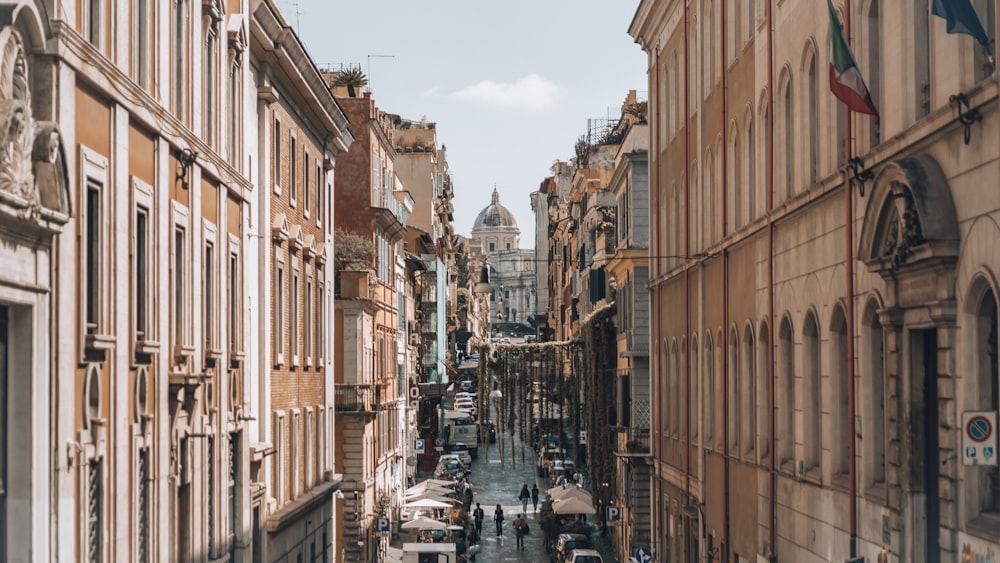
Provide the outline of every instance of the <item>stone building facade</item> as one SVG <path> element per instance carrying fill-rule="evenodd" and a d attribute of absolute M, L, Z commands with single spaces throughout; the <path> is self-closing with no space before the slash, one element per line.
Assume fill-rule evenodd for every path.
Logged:
<path fill-rule="evenodd" d="M 973 561 L 1000 552 L 997 467 L 963 463 L 963 413 L 997 411 L 997 243 L 998 97 L 994 71 L 971 36 L 947 34 L 945 19 L 932 15 L 928 0 L 902 5 L 873 0 L 834 2 L 839 19 L 847 20 L 852 49 L 882 117 L 849 114 L 828 89 L 830 14 L 812 1 L 745 2 L 643 0 L 628 30 L 648 55 L 650 102 L 651 324 L 654 479 L 653 549 L 661 561 L 835 561 L 864 556 L 869 561 Z M 997 28 L 995 3 L 972 1 L 990 38 Z M 966 126 L 955 116 L 966 108 L 955 100 L 966 100 L 977 116 Z"/>

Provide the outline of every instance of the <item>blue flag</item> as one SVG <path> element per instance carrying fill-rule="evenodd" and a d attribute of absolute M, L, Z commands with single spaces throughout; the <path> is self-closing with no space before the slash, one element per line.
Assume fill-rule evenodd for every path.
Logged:
<path fill-rule="evenodd" d="M 990 41 L 974 9 L 969 0 L 933 0 L 932 9 L 932 14 L 944 18 L 947 22 L 947 32 L 953 34 L 958 33 L 970 35 L 974 38 L 990 53 Z"/>

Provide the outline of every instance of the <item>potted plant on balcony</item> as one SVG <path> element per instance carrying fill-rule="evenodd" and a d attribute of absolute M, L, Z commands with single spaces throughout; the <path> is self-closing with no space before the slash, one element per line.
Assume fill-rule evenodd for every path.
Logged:
<path fill-rule="evenodd" d="M 367 298 L 369 294 L 369 279 L 373 271 L 374 255 L 374 247 L 372 241 L 367 237 L 337 228 L 334 235 L 334 253 L 339 297 L 360 297 Z"/>

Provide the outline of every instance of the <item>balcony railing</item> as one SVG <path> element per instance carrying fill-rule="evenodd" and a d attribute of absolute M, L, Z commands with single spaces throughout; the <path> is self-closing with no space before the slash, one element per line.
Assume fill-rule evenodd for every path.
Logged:
<path fill-rule="evenodd" d="M 617 453 L 621 455 L 647 455 L 651 452 L 650 445 L 650 432 L 648 428 L 617 427 L 619 431 L 618 438 L 618 446 Z"/>
<path fill-rule="evenodd" d="M 361 413 L 374 412 L 376 407 L 377 395 L 376 390 L 377 386 L 373 385 L 335 385 L 335 412 L 340 413 Z"/>

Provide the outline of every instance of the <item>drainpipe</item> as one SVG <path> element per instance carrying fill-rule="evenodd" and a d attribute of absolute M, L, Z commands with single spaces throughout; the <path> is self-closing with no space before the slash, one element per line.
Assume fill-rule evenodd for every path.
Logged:
<path fill-rule="evenodd" d="M 724 529 L 725 547 L 722 554 L 722 561 L 728 561 L 731 546 L 730 529 L 731 503 L 730 480 L 731 470 L 730 457 L 729 414 L 730 392 L 729 387 L 728 324 L 729 320 L 728 269 L 728 257 L 724 243 L 721 255 L 722 279 L 722 341 L 722 361 L 721 366 L 723 378 L 723 425 L 722 430 L 723 438 L 724 482 L 723 486 L 724 502 Z M 721 70 L 722 107 L 721 114 L 722 145 L 720 152 L 721 168 L 722 172 L 720 185 L 721 195 L 721 236 L 724 241 L 728 231 L 727 216 L 728 201 L 727 196 L 728 183 L 727 166 L 728 149 L 727 134 L 728 111 L 727 94 L 727 36 L 726 32 L 727 2 L 723 1 L 720 5 L 719 25 L 721 29 L 721 46 L 720 50 Z"/>
<path fill-rule="evenodd" d="M 768 264 L 768 312 L 769 330 L 768 373 L 769 447 L 769 494 L 770 498 L 769 517 L 769 540 L 770 550 L 769 559 L 773 562 L 777 562 L 777 502 L 776 449 L 775 398 L 776 389 L 775 382 L 775 356 L 774 352 L 776 348 L 774 308 L 774 230 L 772 213 L 774 205 L 774 162 L 773 61 L 773 45 L 774 37 L 772 0 L 768 0 L 766 6 L 766 14 L 768 45 L 767 74 L 767 171 L 766 178 L 767 198 Z"/>
<path fill-rule="evenodd" d="M 854 304 L 853 205 L 852 199 L 853 189 L 846 164 L 851 160 L 852 114 L 850 108 L 845 106 L 845 136 L 844 165 L 845 202 L 846 292 L 847 351 L 848 427 L 849 438 L 848 449 L 849 460 L 850 540 L 850 557 L 855 558 L 857 553 L 858 507 L 857 492 L 857 443 L 855 423 L 856 410 L 855 389 L 854 317 Z M 850 0 L 844 0 L 844 28 L 845 32 L 850 42 Z"/>
<path fill-rule="evenodd" d="M 689 24 L 688 11 L 688 2 L 684 1 L 683 6 L 684 44 L 684 94 L 683 113 L 681 117 L 685 122 L 684 127 L 684 202 L 684 254 L 686 263 L 690 254 L 690 175 L 688 170 L 689 162 L 689 144 L 690 138 L 689 105 L 690 80 L 689 67 L 690 52 L 688 28 Z M 685 431 L 684 440 L 685 486 L 685 504 L 690 498 L 691 462 L 691 380 L 690 367 L 691 361 L 689 349 L 683 350 L 685 361 Z M 685 265 L 684 276 L 684 337 L 690 336 L 689 277 L 690 263 Z M 687 340 L 682 338 L 684 348 L 689 348 Z M 688 546 L 689 542 L 685 542 L 685 553 Z"/>

